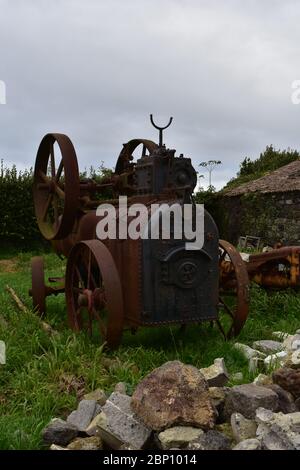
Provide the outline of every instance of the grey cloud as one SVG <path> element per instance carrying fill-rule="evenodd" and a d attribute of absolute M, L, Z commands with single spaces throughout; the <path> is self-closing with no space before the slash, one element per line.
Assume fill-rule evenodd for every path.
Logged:
<path fill-rule="evenodd" d="M 300 106 L 291 105 L 291 81 L 300 78 L 299 50 L 300 34 L 298 23 L 300 4 L 295 1 L 260 1 L 136 0 L 82 1 L 76 0 L 0 0 L 0 80 L 5 80 L 7 87 L 7 105 L 0 105 L 0 157 L 21 167 L 33 165 L 38 144 L 44 134 L 51 131 L 68 133 L 75 145 L 81 168 L 104 160 L 107 166 L 113 166 L 123 142 L 135 137 L 157 138 L 156 132 L 149 124 L 150 111 L 163 123 L 170 115 L 174 116 L 174 125 L 166 132 L 166 144 L 190 156 L 196 166 L 200 161 L 213 158 L 222 159 L 223 165 L 214 172 L 213 183 L 219 187 L 236 173 L 243 156 L 257 156 L 270 142 L 279 148 L 298 147 L 298 126 Z"/>

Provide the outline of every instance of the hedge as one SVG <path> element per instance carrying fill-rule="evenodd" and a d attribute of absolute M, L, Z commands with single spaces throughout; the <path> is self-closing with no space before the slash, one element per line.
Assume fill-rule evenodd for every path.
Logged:
<path fill-rule="evenodd" d="M 33 184 L 33 169 L 18 171 L 15 165 L 10 168 L 4 166 L 3 160 L 1 160 L 0 173 L 0 247 L 5 249 L 7 246 L 25 250 L 38 246 L 49 246 L 40 233 L 35 216 L 32 190 Z M 91 168 L 80 173 L 80 178 L 91 178 L 100 182 L 105 178 L 111 176 L 112 170 L 104 167 L 103 162 L 98 169 Z M 100 196 L 107 198 L 111 197 L 110 191 L 106 190 Z"/>
<path fill-rule="evenodd" d="M 15 165 L 11 168 L 4 167 L 3 161 L 1 161 L 0 182 L 0 240 L 2 245 L 8 242 L 30 248 L 34 244 L 43 242 L 36 222 L 34 211 L 32 191 L 33 175 L 32 169 L 18 172 Z"/>

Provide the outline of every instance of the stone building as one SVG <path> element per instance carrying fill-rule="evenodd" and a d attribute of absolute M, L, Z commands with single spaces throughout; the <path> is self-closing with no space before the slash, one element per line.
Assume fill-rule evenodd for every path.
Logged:
<path fill-rule="evenodd" d="M 217 220 L 221 235 L 236 244 L 240 236 L 247 235 L 261 237 L 264 243 L 273 244 L 280 241 L 285 245 L 300 245 L 300 160 L 296 160 L 256 180 L 245 183 L 235 188 L 223 192 L 220 200 Z"/>

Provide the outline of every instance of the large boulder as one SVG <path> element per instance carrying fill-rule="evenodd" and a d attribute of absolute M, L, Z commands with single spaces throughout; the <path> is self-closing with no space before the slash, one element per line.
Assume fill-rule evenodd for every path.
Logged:
<path fill-rule="evenodd" d="M 268 388 L 251 383 L 249 384 L 245 384 L 232 387 L 226 397 L 224 409 L 224 414 L 227 418 L 231 417 L 232 413 L 237 412 L 242 414 L 247 418 L 251 419 L 255 417 L 256 408 L 262 407 L 273 410 L 277 410 L 278 406 L 278 398 L 276 393 Z"/>
<path fill-rule="evenodd" d="M 147 426 L 154 430 L 159 431 L 177 425 L 188 425 L 206 430 L 213 428 L 217 416 L 217 412 L 210 398 L 209 394 L 208 385 L 204 377 L 198 369 L 190 365 L 186 365 L 178 361 L 171 361 L 166 363 L 149 374 L 139 383 L 132 397 L 132 408 L 134 411 Z"/>
<path fill-rule="evenodd" d="M 273 372 L 272 376 L 273 382 L 279 385 L 284 389 L 291 393 L 296 399 L 300 396 L 300 369 L 295 369 L 284 367 L 286 368 L 281 368 Z"/>

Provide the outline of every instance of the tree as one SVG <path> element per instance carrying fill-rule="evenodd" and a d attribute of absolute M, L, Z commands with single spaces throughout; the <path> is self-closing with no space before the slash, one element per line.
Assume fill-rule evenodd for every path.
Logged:
<path fill-rule="evenodd" d="M 238 186 L 246 182 L 260 178 L 269 172 L 271 172 L 300 158 L 299 151 L 288 148 L 285 150 L 276 149 L 270 144 L 259 156 L 259 157 L 253 160 L 246 156 L 241 162 L 239 171 L 236 177 L 230 180 L 225 187 L 230 188 Z"/>
<path fill-rule="evenodd" d="M 218 160 L 210 160 L 206 162 L 202 162 L 198 165 L 207 169 L 209 173 L 209 188 L 213 187 L 212 186 L 211 181 L 211 176 L 212 172 L 218 165 L 222 164 L 222 162 Z"/>

